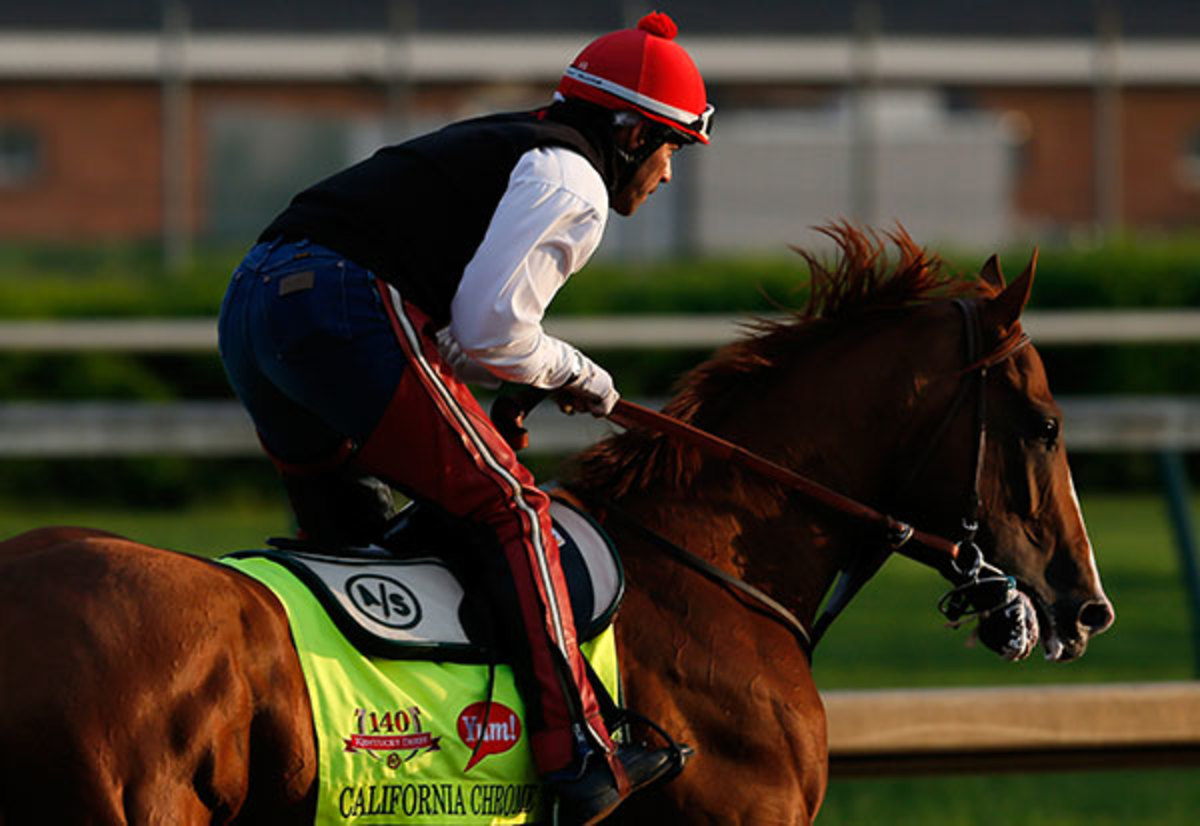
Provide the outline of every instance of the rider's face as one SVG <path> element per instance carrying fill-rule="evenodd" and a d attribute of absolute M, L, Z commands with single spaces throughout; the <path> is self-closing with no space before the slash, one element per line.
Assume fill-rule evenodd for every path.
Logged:
<path fill-rule="evenodd" d="M 616 212 L 624 216 L 631 216 L 659 185 L 668 183 L 672 176 L 672 157 L 679 148 L 678 144 L 667 142 L 661 146 L 645 160 L 626 184 L 613 195 L 611 206 Z M 628 135 L 633 147 L 638 145 L 638 141 L 642 140 L 641 129 L 642 124 L 637 124 Z"/>

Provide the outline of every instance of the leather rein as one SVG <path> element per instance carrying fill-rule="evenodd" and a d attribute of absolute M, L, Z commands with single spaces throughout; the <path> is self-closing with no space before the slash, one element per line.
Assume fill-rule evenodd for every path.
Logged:
<path fill-rule="evenodd" d="M 969 589 L 1001 577 L 1012 587 L 1012 580 L 984 561 L 976 542 L 982 468 L 986 447 L 986 379 L 989 368 L 1008 360 L 1030 343 L 1030 339 L 1018 326 L 991 354 L 981 354 L 983 340 L 978 301 L 955 299 L 954 304 L 963 317 L 967 366 L 959 373 L 968 379 L 961 384 L 945 415 L 909 471 L 905 486 L 916 480 L 974 387 L 978 386 L 978 400 L 975 415 L 975 447 L 972 458 L 972 488 L 962 523 L 964 537 L 957 542 L 921 529 L 829 488 L 797 472 L 681 420 L 622 399 L 608 417 L 625 428 L 643 428 L 665 434 L 712 457 L 738 465 L 797 492 L 833 510 L 883 529 L 886 555 L 863 570 L 852 566 L 842 574 L 811 633 L 791 611 L 762 591 L 652 531 L 610 501 L 600 503 L 605 510 L 620 517 L 646 539 L 664 549 L 681 562 L 753 599 L 794 633 L 809 657 L 827 628 L 890 553 L 897 552 L 937 569 L 957 585 L 938 605 L 953 620 L 969 612 Z"/>

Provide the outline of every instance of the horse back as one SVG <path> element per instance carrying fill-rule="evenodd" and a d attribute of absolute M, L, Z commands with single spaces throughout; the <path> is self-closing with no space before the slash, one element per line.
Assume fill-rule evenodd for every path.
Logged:
<path fill-rule="evenodd" d="M 47 528 L 0 542 L 0 736 L 0 822 L 219 822 L 283 813 L 279 823 L 308 812 L 316 767 L 307 695 L 282 608 L 267 590 L 244 576 L 208 561 L 139 544 L 108 533 L 77 528 Z M 251 785 L 250 777 L 278 779 Z"/>

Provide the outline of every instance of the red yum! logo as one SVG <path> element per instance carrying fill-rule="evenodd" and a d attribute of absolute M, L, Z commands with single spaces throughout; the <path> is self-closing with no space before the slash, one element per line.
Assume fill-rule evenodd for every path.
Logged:
<path fill-rule="evenodd" d="M 520 719 L 516 713 L 502 703 L 492 702 L 489 710 L 487 702 L 478 702 L 467 707 L 460 713 L 457 723 L 457 731 L 460 738 L 473 752 L 463 771 L 468 771 L 485 757 L 494 754 L 500 754 L 509 750 L 520 740 L 522 728 Z"/>

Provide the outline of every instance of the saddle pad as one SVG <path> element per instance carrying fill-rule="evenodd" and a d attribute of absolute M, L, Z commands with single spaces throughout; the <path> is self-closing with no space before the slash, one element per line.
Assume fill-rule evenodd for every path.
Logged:
<path fill-rule="evenodd" d="M 437 558 L 386 559 L 324 555 L 314 553 L 262 549 L 232 553 L 225 559 L 264 557 L 288 568 L 317 595 L 345 636 L 364 653 L 374 656 L 409 659 L 424 658 L 460 662 L 487 662 L 489 618 L 473 616 L 485 600 L 468 600 L 462 584 L 448 566 Z M 589 516 L 569 504 L 555 499 L 551 505 L 551 517 L 580 640 L 592 639 L 607 627 L 623 596 L 624 582 L 620 561 L 608 537 Z"/>
<path fill-rule="evenodd" d="M 548 809 L 532 760 L 524 706 L 507 665 L 496 666 L 492 706 L 486 705 L 489 670 L 487 665 L 369 658 L 348 643 L 308 587 L 288 568 L 269 558 L 255 557 L 222 561 L 268 586 L 285 606 L 312 703 L 319 758 L 318 824 L 453 826 L 547 823 Z M 615 635 L 611 627 L 581 648 L 613 697 L 619 696 Z"/>

